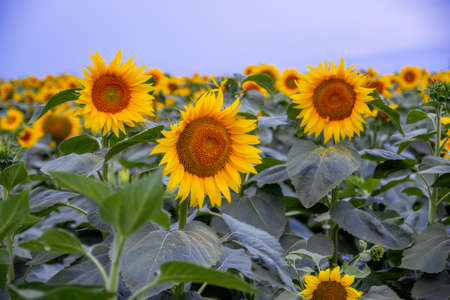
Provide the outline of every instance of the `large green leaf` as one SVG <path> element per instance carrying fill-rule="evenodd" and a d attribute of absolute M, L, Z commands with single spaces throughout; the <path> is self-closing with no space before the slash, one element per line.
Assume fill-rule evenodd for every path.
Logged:
<path fill-rule="evenodd" d="M 8 234 L 13 232 L 17 230 L 22 224 L 29 214 L 29 206 L 28 189 L 18 194 L 9 195 L 8 199 L 0 201 L 0 241 Z"/>
<path fill-rule="evenodd" d="M 368 292 L 367 294 L 363 295 L 363 296 L 362 300 L 401 300 L 395 292 L 387 286 L 372 286 Z"/>
<path fill-rule="evenodd" d="M 0 248 L 0 291 L 5 285 L 7 280 L 7 276 L 11 262 L 11 258 L 10 258 L 8 250 L 5 248 Z"/>
<path fill-rule="evenodd" d="M 107 184 L 101 181 L 97 180 L 81 175 L 73 173 L 53 171 L 49 173 L 54 179 L 61 187 L 81 194 L 99 203 L 100 203 L 107 197 L 111 194 L 110 189 Z"/>
<path fill-rule="evenodd" d="M 105 155 L 105 161 L 107 161 L 116 155 L 130 147 L 140 143 L 153 142 L 160 136 L 160 133 L 164 126 L 157 126 L 152 128 L 151 128 L 144 131 L 131 137 L 121 141 L 113 146 L 111 148 Z"/>
<path fill-rule="evenodd" d="M 74 236 L 68 232 L 61 229 L 50 229 L 45 232 L 37 239 L 25 242 L 20 244 L 20 247 L 33 251 L 43 252 L 47 252 L 61 254 L 86 254 L 80 241 Z"/>
<path fill-rule="evenodd" d="M 253 81 L 265 89 L 271 94 L 275 94 L 276 92 L 273 81 L 271 77 L 265 74 L 255 74 L 250 76 L 249 76 L 242 81 L 242 84 L 248 81 Z"/>
<path fill-rule="evenodd" d="M 121 272 L 126 284 L 133 293 L 152 281 L 156 280 L 156 274 L 162 264 L 171 261 L 182 261 L 194 263 L 206 267 L 210 267 L 216 264 L 220 256 L 220 243 L 215 233 L 207 226 L 202 223 L 193 221 L 185 226 L 184 230 L 175 230 L 171 231 L 159 230 L 147 230 L 147 226 L 133 234 L 126 242 L 122 258 Z M 149 297 L 158 293 L 174 285 L 174 283 L 168 283 L 159 285 L 148 291 L 145 295 Z"/>
<path fill-rule="evenodd" d="M 419 110 L 411 110 L 408 114 L 406 120 L 406 124 L 412 124 L 424 119 L 428 118 L 428 114 L 423 111 Z"/>
<path fill-rule="evenodd" d="M 75 153 L 77 154 L 90 153 L 94 152 L 100 149 L 100 145 L 97 140 L 92 136 L 85 134 L 72 137 L 61 142 L 59 146 L 59 150 L 64 154 L 68 154 Z"/>
<path fill-rule="evenodd" d="M 292 146 L 288 154 L 287 167 L 288 174 L 292 183 L 295 187 L 297 195 L 304 206 L 308 208 L 311 207 L 327 194 L 347 177 L 359 168 L 360 164 L 360 159 L 356 152 L 339 145 L 326 148 L 317 146 L 310 141 L 300 140 Z"/>
<path fill-rule="evenodd" d="M 84 175 L 88 176 L 94 174 L 101 169 L 103 160 L 101 156 L 90 153 L 85 153 L 80 155 L 73 153 L 63 156 L 47 162 L 41 167 L 41 171 L 47 175 L 53 171 L 66 172 L 70 172 Z"/>
<path fill-rule="evenodd" d="M 437 275 L 430 276 L 424 275 L 414 283 L 414 285 L 411 291 L 412 296 L 416 299 L 437 300 L 441 300 L 448 299 L 448 295 L 450 295 L 450 277 L 447 270 Z"/>
<path fill-rule="evenodd" d="M 60 203 L 67 203 L 69 198 L 73 198 L 77 196 L 77 194 L 72 192 L 62 191 L 50 189 L 47 189 L 43 187 L 34 188 L 30 193 L 29 197 L 30 201 L 30 211 L 33 213 L 40 212 Z"/>
<path fill-rule="evenodd" d="M 253 288 L 247 283 L 228 273 L 209 269 L 201 266 L 185 262 L 177 261 L 164 263 L 161 267 L 161 273 L 157 281 L 158 283 L 171 282 L 179 282 L 206 283 L 213 285 L 223 287 L 259 295 L 263 295 L 261 292 Z"/>
<path fill-rule="evenodd" d="M 331 218 L 342 228 L 356 237 L 382 246 L 389 249 L 403 249 L 409 246 L 413 240 L 412 234 L 406 231 L 397 225 L 380 220 L 368 213 L 359 209 L 355 209 L 349 202 L 339 202 L 332 206 L 330 213 Z"/>
<path fill-rule="evenodd" d="M 149 176 L 143 177 L 131 183 L 119 187 L 116 193 L 104 200 L 100 205 L 100 214 L 104 220 L 115 228 L 116 232 L 126 237 L 135 232 L 147 222 L 155 217 L 160 218 L 163 202 L 163 188 L 161 171 L 159 170 Z"/>
<path fill-rule="evenodd" d="M 377 161 L 396 160 L 403 160 L 408 158 L 394 152 L 382 149 L 365 149 L 361 151 L 360 150 L 361 158 L 369 160 Z"/>
<path fill-rule="evenodd" d="M 282 193 L 271 193 L 259 189 L 253 197 L 233 195 L 231 203 L 224 203 L 220 208 L 221 211 L 241 221 L 268 232 L 277 238 L 280 238 L 284 231 L 287 221 L 285 214 L 285 202 L 281 194 Z"/>
<path fill-rule="evenodd" d="M 27 171 L 24 162 L 19 162 L 8 167 L 3 170 L 0 175 L 0 184 L 9 191 L 10 191 L 17 185 L 24 182 L 27 178 Z"/>
<path fill-rule="evenodd" d="M 60 92 L 51 97 L 46 104 L 39 116 L 38 119 L 40 118 L 47 112 L 51 109 L 61 104 L 69 101 L 73 101 L 78 99 L 80 95 L 77 91 L 81 90 L 81 88 L 71 88 L 73 89 L 68 89 Z"/>
<path fill-rule="evenodd" d="M 438 273 L 445 269 L 448 255 L 450 251 L 450 237 L 447 235 L 444 224 L 433 224 L 422 234 L 418 236 L 414 245 L 410 248 L 404 251 L 401 267 L 414 270 L 420 270 L 429 273 Z"/>
<path fill-rule="evenodd" d="M 53 286 L 42 283 L 29 283 L 16 286 L 9 286 L 8 290 L 12 300 L 88 300 L 109 300 L 115 293 L 105 292 L 101 287 L 92 287 L 73 285 L 57 286 Z"/>

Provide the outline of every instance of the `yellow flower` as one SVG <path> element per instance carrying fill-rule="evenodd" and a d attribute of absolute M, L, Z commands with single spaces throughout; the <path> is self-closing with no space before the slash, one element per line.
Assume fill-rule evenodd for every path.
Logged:
<path fill-rule="evenodd" d="M 9 100 L 10 95 L 11 95 L 13 85 L 9 82 L 4 82 L 0 87 L 0 98 L 4 100 Z"/>
<path fill-rule="evenodd" d="M 371 67 L 370 66 L 365 74 L 369 79 L 375 79 L 377 76 L 378 72 Z"/>
<path fill-rule="evenodd" d="M 244 69 L 243 74 L 248 76 L 259 73 L 259 67 L 255 65 L 249 65 Z"/>
<path fill-rule="evenodd" d="M 36 130 L 27 126 L 25 126 L 19 134 L 18 133 L 17 139 L 20 145 L 24 148 L 32 148 L 41 137 L 42 135 Z"/>
<path fill-rule="evenodd" d="M 174 95 L 175 92 L 178 87 L 183 83 L 182 79 L 174 76 L 170 77 L 164 77 L 161 83 L 161 88 L 162 92 L 166 95 Z"/>
<path fill-rule="evenodd" d="M 175 105 L 176 101 L 175 99 L 168 97 L 166 97 L 165 100 L 165 105 L 167 106 L 171 106 Z"/>
<path fill-rule="evenodd" d="M 392 82 L 390 77 L 386 76 L 381 76 L 381 77 L 373 79 L 371 83 L 370 82 L 369 87 L 374 88 L 379 92 L 379 94 L 386 98 L 391 98 L 393 95 L 391 91 L 392 86 Z"/>
<path fill-rule="evenodd" d="M 448 117 L 443 117 L 440 119 L 442 124 L 445 125 L 450 124 L 450 116 Z"/>
<path fill-rule="evenodd" d="M 46 84 L 48 85 L 44 85 L 39 91 L 37 97 L 38 101 L 42 102 L 43 103 L 47 103 L 49 99 L 57 93 L 60 91 L 54 86 L 50 84 Z"/>
<path fill-rule="evenodd" d="M 362 296 L 362 292 L 351 287 L 355 277 L 347 274 L 341 277 L 340 274 L 340 267 L 338 266 L 331 271 L 329 269 L 321 271 L 318 276 L 306 275 L 304 277 L 306 289 L 299 293 L 307 299 L 320 300 L 327 300 L 331 299 L 340 300 L 356 300 Z"/>
<path fill-rule="evenodd" d="M 73 136 L 80 134 L 82 131 L 81 122 L 72 109 L 65 109 L 62 107 L 58 107 L 54 112 L 50 111 L 48 112 L 33 124 L 33 128 L 34 128 L 42 135 L 48 134 L 52 137 L 52 141 L 58 143 Z"/>
<path fill-rule="evenodd" d="M 405 67 L 404 67 L 399 75 L 399 82 L 401 86 L 405 89 L 409 89 L 416 88 L 419 84 L 421 82 L 421 78 L 422 70 L 414 66 L 407 66 Z"/>
<path fill-rule="evenodd" d="M 295 93 L 299 92 L 298 82 L 301 80 L 301 74 L 300 74 L 294 69 L 285 69 L 282 74 L 278 79 L 276 83 L 276 85 L 279 91 L 284 94 L 284 95 L 289 96 Z"/>
<path fill-rule="evenodd" d="M 221 193 L 229 202 L 231 201 L 229 188 L 238 193 L 241 183 L 241 177 L 239 173 L 257 173 L 252 164 L 257 164 L 262 161 L 259 155 L 261 151 L 252 145 L 260 143 L 258 137 L 247 133 L 256 128 L 256 120 L 249 120 L 237 115 L 239 107 L 239 100 L 235 101 L 232 105 L 221 110 L 223 103 L 223 94 L 219 91 L 218 96 L 213 92 L 206 93 L 193 105 L 185 106 L 186 111 L 180 111 L 182 120 L 177 125 L 171 125 L 171 130 L 162 132 L 165 137 L 157 140 L 158 144 L 150 154 L 161 153 L 165 154 L 159 165 L 165 164 L 163 171 L 164 176 L 170 174 L 168 185 L 168 190 L 172 190 L 179 186 L 176 198 L 183 202 L 190 194 L 190 206 L 202 207 L 206 194 L 212 206 L 221 206 L 222 200 Z"/>
<path fill-rule="evenodd" d="M 273 65 L 262 64 L 257 70 L 257 73 L 262 73 L 268 75 L 275 83 L 280 74 L 279 70 Z"/>
<path fill-rule="evenodd" d="M 98 53 L 91 55 L 94 66 L 88 66 L 89 72 L 83 69 L 85 79 L 80 81 L 84 88 L 80 92 L 81 96 L 77 101 L 77 103 L 84 105 L 80 110 L 79 114 L 83 116 L 85 127 L 97 132 L 103 129 L 104 136 L 111 128 L 115 135 L 119 137 L 119 130 L 126 134 L 124 124 L 130 127 L 134 127 L 136 122 L 145 122 L 144 116 L 152 116 L 153 112 L 152 101 L 154 97 L 148 94 L 152 89 L 152 85 L 142 84 L 149 79 L 143 72 L 145 65 L 136 69 L 136 63 L 133 64 L 131 57 L 128 61 L 121 65 L 121 51 L 120 51 L 107 67 L 104 61 Z"/>
<path fill-rule="evenodd" d="M 149 69 L 145 74 L 151 76 L 154 80 L 155 82 L 153 87 L 154 89 L 154 93 L 156 94 L 160 92 L 161 88 L 161 84 L 165 76 L 158 68 L 151 68 L 153 69 Z"/>
<path fill-rule="evenodd" d="M 365 77 L 356 71 L 352 72 L 353 66 L 349 67 L 346 70 L 342 58 L 338 67 L 331 62 L 331 71 L 326 61 L 323 66 L 321 62 L 317 69 L 310 67 L 310 71 L 307 75 L 303 76 L 299 86 L 302 93 L 290 96 L 301 111 L 297 117 L 302 119 L 300 126 L 305 127 L 305 132 L 308 136 L 314 133 L 317 138 L 323 130 L 325 144 L 333 136 L 336 143 L 342 138 L 348 137 L 350 140 L 355 134 L 359 135 L 364 129 L 363 125 L 365 122 L 361 115 L 370 111 L 366 103 L 372 99 L 369 95 L 372 89 L 363 87 Z"/>
<path fill-rule="evenodd" d="M 263 95 L 266 99 L 268 97 L 268 93 L 267 90 L 262 87 L 255 82 L 253 81 L 247 81 L 243 83 L 242 87 L 243 89 L 248 91 L 249 90 L 255 90 L 263 94 Z"/>
<path fill-rule="evenodd" d="M 6 116 L 1 118 L 0 121 L 0 128 L 4 130 L 14 130 L 18 128 L 22 123 L 24 118 L 22 112 L 16 109 L 12 108 L 7 111 L 7 115 Z"/>

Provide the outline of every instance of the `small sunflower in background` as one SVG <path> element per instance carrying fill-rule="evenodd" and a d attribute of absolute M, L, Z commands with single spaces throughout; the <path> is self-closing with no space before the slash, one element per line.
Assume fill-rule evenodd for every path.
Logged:
<path fill-rule="evenodd" d="M 0 89 L 0 98 L 3 100 L 9 100 L 10 97 L 13 89 L 13 85 L 9 82 L 4 82 L 6 83 L 1 84 Z"/>
<path fill-rule="evenodd" d="M 144 116 L 153 116 L 153 96 L 148 94 L 152 90 L 152 86 L 148 84 L 143 84 L 150 78 L 143 73 L 145 66 L 137 68 L 132 58 L 121 65 L 121 52 L 120 50 L 111 63 L 107 66 L 99 54 L 91 55 L 93 62 L 93 66 L 89 65 L 88 68 L 89 72 L 84 69 L 84 80 L 79 80 L 84 88 L 80 92 L 81 96 L 76 102 L 84 106 L 79 109 L 79 114 L 83 116 L 85 127 L 91 130 L 95 133 L 103 129 L 103 135 L 105 135 L 111 130 L 119 137 L 119 131 L 126 133 L 124 125 L 134 127 L 137 122 L 145 122 Z"/>
<path fill-rule="evenodd" d="M 248 76 L 259 73 L 259 67 L 255 65 L 249 65 L 244 69 L 243 74 L 247 76 Z"/>
<path fill-rule="evenodd" d="M 259 144 L 258 137 L 248 133 L 256 128 L 256 121 L 243 118 L 237 115 L 239 108 L 239 100 L 235 101 L 232 105 L 222 110 L 223 100 L 223 93 L 219 92 L 217 98 L 214 92 L 205 93 L 194 105 L 185 106 L 185 111 L 181 111 L 181 121 L 175 125 L 171 125 L 171 130 L 161 132 L 165 137 L 157 140 L 158 144 L 150 154 L 165 154 L 159 165 L 165 164 L 163 171 L 164 176 L 170 174 L 168 185 L 168 190 L 172 190 L 179 186 L 176 198 L 183 202 L 190 195 L 190 206 L 202 207 L 207 195 L 212 206 L 221 206 L 223 194 L 227 201 L 231 201 L 229 188 L 238 193 L 241 183 L 240 173 L 257 173 L 252 164 L 257 164 L 261 163 L 260 150 L 252 145 Z"/>
<path fill-rule="evenodd" d="M 392 82 L 389 76 L 382 76 L 372 80 L 368 87 L 373 88 L 377 90 L 379 94 L 386 98 L 392 98 L 393 94 L 391 90 L 392 88 Z"/>
<path fill-rule="evenodd" d="M 422 70 L 414 66 L 405 66 L 401 71 L 398 77 L 399 81 L 399 83 L 403 89 L 411 89 L 416 88 L 420 84 L 422 79 L 421 74 L 422 76 Z"/>
<path fill-rule="evenodd" d="M 289 96 L 295 93 L 299 92 L 299 88 L 298 84 L 301 79 L 301 74 L 299 73 L 294 69 L 285 69 L 282 74 L 278 79 L 276 83 L 276 86 L 278 90 L 282 93 L 287 96 Z"/>
<path fill-rule="evenodd" d="M 154 82 L 153 88 L 154 90 L 154 94 L 158 94 L 160 91 L 162 86 L 161 84 L 165 77 L 164 73 L 162 72 L 157 68 L 151 68 L 153 69 L 149 69 L 145 74 L 150 76 L 153 78 Z"/>
<path fill-rule="evenodd" d="M 330 63 L 331 70 L 326 61 L 324 65 L 320 63 L 318 68 L 309 67 L 311 71 L 302 77 L 299 87 L 301 93 L 292 95 L 293 101 L 301 111 L 297 117 L 302 119 L 300 126 L 305 128 L 305 134 L 310 135 L 314 133 L 317 138 L 323 131 L 324 137 L 324 142 L 327 143 L 332 136 L 336 144 L 340 139 L 351 138 L 355 135 L 359 135 L 364 129 L 364 121 L 362 114 L 371 112 L 366 103 L 373 99 L 369 94 L 373 89 L 364 87 L 364 76 L 355 71 L 352 72 L 353 66 L 345 68 L 342 58 L 338 66 L 331 62 Z"/>
<path fill-rule="evenodd" d="M 7 112 L 6 116 L 5 116 L 0 119 L 0 128 L 3 130 L 14 130 L 18 128 L 22 123 L 24 119 L 22 112 L 14 108 L 10 108 Z"/>
<path fill-rule="evenodd" d="M 169 77 L 164 77 L 161 83 L 161 88 L 162 92 L 166 95 L 174 95 L 176 91 L 183 82 L 184 81 L 180 78 L 173 76 Z"/>
<path fill-rule="evenodd" d="M 275 65 L 273 65 L 261 64 L 258 68 L 257 73 L 261 74 L 265 74 L 269 76 L 273 81 L 275 83 L 280 75 L 280 71 L 277 69 Z"/>
<path fill-rule="evenodd" d="M 253 81 L 247 81 L 242 84 L 242 89 L 247 91 L 252 90 L 254 90 L 260 92 L 266 98 L 268 97 L 268 93 L 266 89 L 260 86 L 260 85 Z"/>
<path fill-rule="evenodd" d="M 306 289 L 299 293 L 309 300 L 327 300 L 331 299 L 340 300 L 356 300 L 362 296 L 362 292 L 351 287 L 354 281 L 355 277 L 347 274 L 341 277 L 340 272 L 340 267 L 336 266 L 331 272 L 329 268 L 320 272 L 318 276 L 307 275 L 304 277 L 305 281 Z"/>
<path fill-rule="evenodd" d="M 64 140 L 76 135 L 78 135 L 82 132 L 82 128 L 80 120 L 75 114 L 75 112 L 70 108 L 64 108 L 64 106 L 60 106 L 54 111 L 49 111 L 45 114 L 33 124 L 33 128 L 34 128 L 40 132 L 41 136 L 48 134 L 52 137 L 52 142 L 57 144 Z"/>
<path fill-rule="evenodd" d="M 42 137 L 41 133 L 37 130 L 33 128 L 26 126 L 20 131 L 20 132 L 17 137 L 17 140 L 20 145 L 24 148 L 30 148 L 34 146 L 38 140 Z"/>

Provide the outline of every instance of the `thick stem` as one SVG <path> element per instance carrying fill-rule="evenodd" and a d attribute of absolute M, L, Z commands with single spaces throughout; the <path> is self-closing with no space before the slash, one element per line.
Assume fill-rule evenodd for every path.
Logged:
<path fill-rule="evenodd" d="M 10 261 L 10 265 L 8 269 L 7 280 L 7 282 L 8 284 L 12 282 L 15 278 L 14 265 L 14 261 L 13 246 L 14 236 L 13 234 L 9 234 L 6 238 L 7 250 L 9 254 Z"/>
<path fill-rule="evenodd" d="M 179 229 L 182 230 L 183 230 L 186 224 L 187 216 L 187 214 L 188 202 L 186 198 L 182 203 L 180 203 L 178 208 L 179 210 Z"/>
<path fill-rule="evenodd" d="M 331 221 L 332 226 L 330 231 L 329 233 L 331 238 L 333 242 L 333 255 L 331 259 L 331 263 L 333 266 L 337 266 L 337 257 L 338 239 L 339 225 L 337 224 L 333 221 Z M 330 209 L 336 203 L 338 199 L 339 185 L 332 190 L 331 195 L 332 195 Z"/>
<path fill-rule="evenodd" d="M 434 188 L 433 186 L 432 196 L 430 200 L 428 214 L 428 221 L 430 225 L 434 223 L 435 218 L 438 205 L 438 188 L 436 185 Z M 441 105 L 438 105 L 436 112 L 436 134 L 435 151 L 434 155 L 438 157 L 440 157 L 440 153 L 441 133 Z M 439 175 L 437 173 L 435 176 L 435 181 L 436 181 Z"/>
<path fill-rule="evenodd" d="M 120 259 L 123 248 L 125 242 L 125 238 L 119 234 L 117 233 L 116 232 L 114 239 L 113 257 L 112 262 L 110 274 L 108 284 L 108 291 L 116 293 L 118 288 L 119 275 L 120 265 Z"/>

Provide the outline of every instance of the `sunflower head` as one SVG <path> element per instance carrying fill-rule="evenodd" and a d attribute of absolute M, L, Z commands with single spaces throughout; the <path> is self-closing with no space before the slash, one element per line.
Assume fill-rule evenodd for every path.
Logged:
<path fill-rule="evenodd" d="M 72 109 L 66 109 L 62 107 L 58 107 L 54 112 L 50 111 L 48 112 L 33 124 L 33 128 L 34 128 L 42 135 L 48 134 L 52 137 L 52 141 L 57 144 L 58 143 L 73 136 L 80 134 L 82 130 L 81 123 L 78 117 L 77 117 Z"/>
<path fill-rule="evenodd" d="M 7 111 L 7 115 L 1 118 L 0 121 L 0 128 L 4 130 L 14 130 L 18 128 L 22 123 L 24 118 L 22 112 L 16 109 L 12 108 L 11 108 Z"/>
<path fill-rule="evenodd" d="M 275 83 L 280 75 L 280 71 L 275 67 L 277 66 L 273 65 L 261 64 L 256 72 L 268 75 L 273 81 Z"/>
<path fill-rule="evenodd" d="M 151 68 L 153 69 L 149 69 L 145 74 L 149 76 L 151 76 L 152 79 L 153 77 L 154 83 L 154 93 L 158 93 L 161 89 L 161 84 L 165 76 L 158 68 Z"/>
<path fill-rule="evenodd" d="M 3 100 L 9 100 L 13 87 L 13 85 L 9 82 L 4 82 L 0 87 L 0 98 Z"/>
<path fill-rule="evenodd" d="M 355 300 L 361 297 L 363 293 L 351 287 L 355 277 L 347 274 L 341 277 L 340 272 L 340 267 L 338 266 L 332 270 L 328 269 L 320 272 L 318 276 L 307 275 L 304 277 L 306 289 L 299 293 L 307 299 L 318 300 Z"/>
<path fill-rule="evenodd" d="M 126 134 L 124 125 L 134 127 L 136 122 L 145 122 L 144 116 L 153 116 L 152 102 L 153 98 L 149 93 L 152 89 L 152 85 L 144 84 L 150 77 L 143 74 L 144 66 L 137 68 L 131 58 L 123 64 L 121 64 L 121 51 L 120 51 L 107 67 L 105 63 L 98 53 L 91 55 L 93 62 L 93 66 L 88 66 L 89 71 L 83 70 L 85 79 L 80 81 L 84 88 L 80 93 L 81 97 L 76 102 L 84 106 L 79 110 L 79 114 L 83 116 L 85 127 L 92 130 L 93 132 L 97 132 L 103 129 L 104 136 L 111 128 L 115 135 L 119 137 L 119 130 Z"/>
<path fill-rule="evenodd" d="M 390 78 L 386 76 L 382 76 L 372 80 L 370 84 L 368 86 L 371 88 L 375 88 L 378 92 L 381 95 L 386 98 L 391 98 L 393 95 L 391 91 L 392 86 L 392 82 Z"/>
<path fill-rule="evenodd" d="M 363 87 L 364 83 L 364 76 L 360 75 L 356 70 L 352 72 L 353 66 L 345 68 L 342 58 L 338 66 L 331 62 L 329 67 L 326 61 L 324 65 L 320 63 L 318 69 L 310 67 L 310 72 L 303 77 L 299 85 L 300 93 L 291 96 L 294 102 L 301 111 L 297 117 L 302 119 L 300 126 L 305 127 L 305 133 L 309 135 L 314 133 L 317 138 L 323 131 L 325 144 L 333 136 L 335 143 L 339 142 L 340 138 L 345 139 L 347 136 L 350 140 L 355 134 L 359 135 L 363 130 L 363 125 L 365 122 L 361 115 L 370 111 L 366 103 L 372 99 L 369 94 L 373 89 Z"/>
<path fill-rule="evenodd" d="M 405 89 L 410 89 L 415 88 L 421 83 L 422 77 L 422 70 L 414 66 L 407 66 L 405 67 L 404 67 L 399 75 L 399 82 L 401 86 Z"/>
<path fill-rule="evenodd" d="M 282 74 L 280 78 L 277 79 L 276 85 L 279 91 L 284 94 L 284 95 L 289 96 L 295 93 L 299 92 L 299 88 L 298 84 L 301 79 L 301 74 L 300 74 L 294 69 L 285 69 Z"/>
<path fill-rule="evenodd" d="M 258 137 L 248 133 L 256 128 L 256 121 L 245 119 L 237 115 L 239 107 L 239 100 L 235 101 L 232 105 L 222 110 L 223 100 L 223 95 L 220 90 L 217 97 L 213 92 L 204 93 L 194 105 L 185 106 L 185 111 L 181 111 L 181 121 L 175 125 L 171 125 L 171 131 L 163 131 L 164 138 L 158 140 L 158 145 L 153 149 L 152 154 L 159 153 L 165 154 L 159 165 L 165 164 L 163 174 L 170 175 L 167 189 L 172 190 L 179 186 L 177 198 L 184 202 L 190 194 L 190 206 L 202 206 L 206 195 L 209 199 L 212 206 L 221 206 L 222 193 L 227 200 L 231 201 L 229 188 L 238 193 L 241 182 L 240 172 L 250 173 L 257 173 L 252 164 L 258 164 L 261 160 L 258 149 L 252 145 L 259 143 Z"/>
<path fill-rule="evenodd" d="M 259 73 L 259 67 L 255 65 L 249 65 L 244 69 L 243 74 L 248 76 Z"/>
<path fill-rule="evenodd" d="M 27 126 L 25 126 L 19 134 L 18 133 L 17 139 L 20 145 L 24 148 L 29 148 L 33 147 L 36 143 L 42 136 L 38 131 L 33 128 L 31 128 Z"/>

